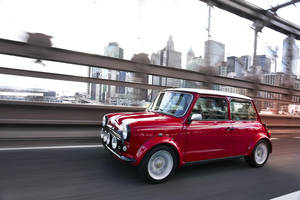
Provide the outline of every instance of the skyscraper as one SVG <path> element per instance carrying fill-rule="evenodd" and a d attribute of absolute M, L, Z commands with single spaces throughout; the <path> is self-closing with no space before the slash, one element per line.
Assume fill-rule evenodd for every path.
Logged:
<path fill-rule="evenodd" d="M 250 67 L 248 62 L 249 60 L 246 56 L 238 57 L 240 58 L 233 56 L 229 56 L 231 57 L 227 57 L 227 75 L 231 77 L 235 77 L 240 78 L 244 76 L 249 67 Z"/>
<path fill-rule="evenodd" d="M 151 54 L 151 64 L 155 64 L 157 65 L 173 67 L 177 68 L 181 68 L 181 52 L 175 51 L 174 46 L 174 42 L 172 36 L 170 36 L 165 47 L 161 50 L 156 53 Z M 164 77 L 154 76 L 152 78 L 152 84 L 157 85 L 167 86 L 174 87 L 180 87 L 181 85 L 181 81 L 177 79 Z M 153 98 L 157 93 L 156 91 L 152 97 Z"/>
<path fill-rule="evenodd" d="M 204 61 L 201 56 L 197 57 L 195 55 L 192 49 L 191 47 L 187 54 L 186 59 L 186 69 L 199 72 L 202 65 L 203 67 L 204 65 Z"/>
<path fill-rule="evenodd" d="M 194 52 L 192 48 L 193 47 L 191 47 L 188 52 L 186 58 L 186 64 L 190 62 L 195 56 Z"/>
<path fill-rule="evenodd" d="M 250 71 L 251 63 L 252 60 L 250 55 L 243 55 L 245 56 L 241 56 L 240 59 L 241 64 L 245 69 L 246 71 Z"/>
<path fill-rule="evenodd" d="M 256 55 L 256 60 L 257 66 L 260 66 L 263 74 L 269 74 L 271 71 L 271 59 L 269 58 L 265 55 Z"/>
<path fill-rule="evenodd" d="M 195 72 L 200 72 L 201 65 L 202 66 L 204 66 L 204 61 L 201 56 L 197 57 L 195 57 L 195 55 L 192 49 L 193 48 L 190 48 L 187 54 L 186 59 L 186 69 L 188 70 L 197 71 Z M 202 84 L 199 82 L 184 80 L 183 81 L 183 87 L 192 88 L 197 88 L 201 87 Z"/>
<path fill-rule="evenodd" d="M 98 84 L 90 84 L 89 93 L 91 95 L 91 99 L 94 100 L 99 101 L 104 103 L 115 104 L 116 100 L 120 95 L 124 95 L 125 93 L 125 87 L 121 86 L 100 85 Z M 109 79 L 114 80 L 125 81 L 126 77 L 126 72 L 120 71 L 111 70 L 99 68 L 91 67 L 89 73 L 91 78 L 98 78 Z M 104 51 L 104 55 L 107 56 L 116 58 L 123 59 L 123 49 L 119 47 L 118 43 L 114 42 L 111 42 L 105 47 Z"/>
<path fill-rule="evenodd" d="M 285 73 L 297 75 L 297 61 L 299 58 L 299 48 L 296 44 L 295 41 L 296 40 L 291 37 L 288 37 L 283 40 L 283 44 L 282 63 L 282 67 L 281 71 Z M 291 67 L 291 69 L 288 69 L 288 65 L 292 66 Z M 291 45 L 290 49 L 289 50 L 289 45 Z M 290 51 L 292 52 L 289 52 Z"/>
<path fill-rule="evenodd" d="M 131 105 L 138 105 L 142 106 L 141 101 L 147 101 L 148 99 L 148 93 L 147 89 L 129 88 L 127 90 L 127 94 L 129 101 Z M 127 81 L 132 82 L 144 83 L 147 84 L 148 82 L 148 75 L 143 73 L 137 73 L 129 72 L 127 76 Z M 132 61 L 139 63 L 149 64 L 150 62 L 149 57 L 148 59 L 148 54 L 142 53 L 138 53 L 140 54 L 133 54 L 135 55 L 131 58 L 131 62 Z"/>
<path fill-rule="evenodd" d="M 221 65 L 224 61 L 225 53 L 225 45 L 222 43 L 212 40 L 208 40 L 205 42 L 204 57 L 205 65 L 210 67 L 217 67 Z"/>

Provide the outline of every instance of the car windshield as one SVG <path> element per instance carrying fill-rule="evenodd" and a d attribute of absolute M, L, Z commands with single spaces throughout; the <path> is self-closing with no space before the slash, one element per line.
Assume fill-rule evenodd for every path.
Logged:
<path fill-rule="evenodd" d="M 150 109 L 151 111 L 158 112 L 165 114 L 170 115 L 177 117 L 179 117 L 183 116 L 186 112 L 193 98 L 193 95 L 191 94 L 182 93 L 178 92 L 165 92 L 159 94 L 155 101 L 152 105 Z"/>

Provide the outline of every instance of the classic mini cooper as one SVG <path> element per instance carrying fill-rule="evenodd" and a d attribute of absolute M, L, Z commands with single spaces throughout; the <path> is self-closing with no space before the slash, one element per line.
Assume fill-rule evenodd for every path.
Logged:
<path fill-rule="evenodd" d="M 154 102 L 149 106 L 145 112 L 127 113 L 117 113 L 107 114 L 103 117 L 102 128 L 100 135 L 103 144 L 116 158 L 130 163 L 135 166 L 138 166 L 140 174 L 147 180 L 154 183 L 159 183 L 168 179 L 173 173 L 176 168 L 188 164 L 206 160 L 239 157 L 244 157 L 247 163 L 253 167 L 261 167 L 266 163 L 270 153 L 272 152 L 272 145 L 270 139 L 270 135 L 257 113 L 253 100 L 250 98 L 242 95 L 211 90 L 193 89 L 177 88 L 179 89 L 168 89 L 161 91 Z"/>

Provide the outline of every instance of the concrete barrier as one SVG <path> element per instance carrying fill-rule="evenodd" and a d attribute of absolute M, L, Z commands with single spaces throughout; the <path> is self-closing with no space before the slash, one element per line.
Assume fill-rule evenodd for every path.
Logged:
<path fill-rule="evenodd" d="M 260 116 L 264 124 L 265 123 L 267 126 L 268 130 L 275 134 L 278 133 L 300 133 L 300 116 L 288 115 L 267 115 L 265 114 Z"/>
<path fill-rule="evenodd" d="M 12 124 L 19 125 L 23 124 L 32 125 L 100 125 L 103 115 L 107 113 L 120 112 L 136 112 L 146 110 L 142 107 L 122 106 L 96 105 L 73 104 L 51 103 L 25 102 L 19 101 L 6 101 L 0 100 L 0 124 Z"/>

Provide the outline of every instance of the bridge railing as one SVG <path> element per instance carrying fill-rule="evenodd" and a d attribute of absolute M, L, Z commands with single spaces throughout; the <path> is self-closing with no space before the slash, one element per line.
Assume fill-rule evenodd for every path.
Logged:
<path fill-rule="evenodd" d="M 299 102 L 292 101 L 288 96 L 293 96 L 300 97 L 300 90 L 289 88 L 274 86 L 262 83 L 253 82 L 249 80 L 243 80 L 208 74 L 198 72 L 189 70 L 163 66 L 150 64 L 139 63 L 131 61 L 108 57 L 99 55 L 80 52 L 57 48 L 39 46 L 10 40 L 0 39 L 0 54 L 10 55 L 36 59 L 60 62 L 81 65 L 89 67 L 95 67 L 108 69 L 122 71 L 173 78 L 190 81 L 194 81 L 224 86 L 227 86 L 246 89 L 250 91 L 265 91 L 283 95 L 284 98 L 277 99 L 257 97 L 255 92 L 249 92 L 247 95 L 259 101 L 263 101 L 287 104 L 291 103 L 298 104 Z M 163 86 L 137 82 L 122 81 L 71 75 L 45 72 L 8 68 L 4 66 L 0 66 L 0 74 L 4 74 L 11 75 L 58 80 L 82 82 L 87 83 L 101 84 L 119 86 L 130 87 L 144 89 L 160 90 L 172 86 Z"/>
<path fill-rule="evenodd" d="M 0 54 L 11 55 L 15 56 L 67 63 L 75 64 L 90 67 L 96 67 L 114 70 L 123 71 L 174 78 L 191 81 L 206 82 L 217 85 L 228 86 L 250 90 L 265 91 L 288 96 L 292 94 L 294 96 L 300 96 L 300 91 L 295 89 L 275 86 L 259 83 L 255 83 L 248 80 L 243 80 L 213 75 L 182 69 L 149 64 L 140 63 L 108 57 L 63 49 L 33 45 L 21 42 L 0 39 Z M 105 113 L 116 112 L 141 111 L 145 109 L 141 107 L 125 106 L 97 105 L 84 105 L 36 102 L 24 102 L 0 100 L 0 124 L 7 126 L 14 125 L 62 125 L 99 126 L 101 118 Z M 0 74 L 14 75 L 18 76 L 39 78 L 100 84 L 138 88 L 142 89 L 159 90 L 166 88 L 166 86 L 154 85 L 146 83 L 136 83 L 125 81 L 110 80 L 106 79 L 45 72 L 29 70 L 10 68 L 4 66 L 0 68 Z M 294 131 L 300 130 L 299 126 L 300 118 L 283 116 L 266 116 L 262 115 L 262 119 L 267 122 L 268 126 L 273 130 L 278 131 L 289 128 Z M 292 103 L 296 104 L 299 102 L 293 102 L 287 98 L 278 100 L 274 99 L 262 98 L 255 95 L 251 97 L 258 101 L 265 101 L 286 104 Z M 0 134 L 0 138 L 8 136 Z M 27 137 L 21 134 L 17 137 Z M 16 136 L 9 136 L 14 138 Z"/>

